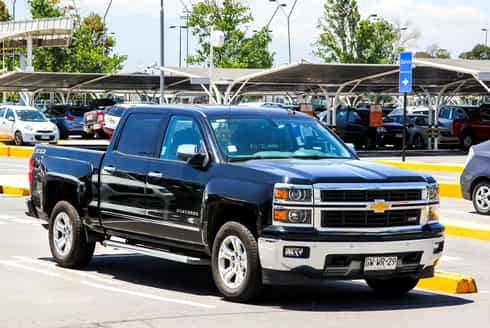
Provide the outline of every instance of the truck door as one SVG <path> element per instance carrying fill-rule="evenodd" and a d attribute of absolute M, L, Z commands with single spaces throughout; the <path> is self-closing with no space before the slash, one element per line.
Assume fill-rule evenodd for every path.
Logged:
<path fill-rule="evenodd" d="M 103 162 L 100 177 L 100 213 L 102 225 L 106 228 L 134 233 L 140 233 L 145 231 L 147 222 L 146 209 L 146 180 L 150 161 L 157 153 L 159 146 L 158 140 L 162 138 L 165 115 L 154 113 L 135 112 L 128 116 L 120 133 L 113 142 L 113 147 L 109 148 Z"/>
<path fill-rule="evenodd" d="M 152 160 L 149 169 L 147 188 L 148 215 L 155 224 L 154 226 L 148 226 L 153 232 L 163 238 L 199 243 L 202 242 L 200 231 L 201 219 L 201 208 L 205 186 L 210 177 L 208 171 L 195 168 L 186 162 L 178 158 L 177 151 L 183 147 L 205 151 L 207 147 L 204 140 L 201 126 L 197 119 L 191 116 L 175 114 L 170 117 L 160 152 L 159 158 Z"/>

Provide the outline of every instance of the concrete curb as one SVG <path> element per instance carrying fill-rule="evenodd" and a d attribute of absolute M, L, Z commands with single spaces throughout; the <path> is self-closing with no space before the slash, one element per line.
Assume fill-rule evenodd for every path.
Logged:
<path fill-rule="evenodd" d="M 16 187 L 8 186 L 4 186 L 0 185 L 0 194 L 4 194 L 18 196 L 28 196 L 30 193 L 30 189 L 28 188 Z"/>
<path fill-rule="evenodd" d="M 386 160 L 376 160 L 377 163 L 394 166 L 401 168 L 416 170 L 438 171 L 455 172 L 461 173 L 465 170 L 463 165 L 435 164 L 431 163 L 413 162 L 406 162 Z"/>
<path fill-rule="evenodd" d="M 417 285 L 417 288 L 449 293 L 456 294 L 477 293 L 477 288 L 475 280 L 471 276 L 454 273 L 436 271 L 434 278 L 421 279 Z"/>
<path fill-rule="evenodd" d="M 6 146 L 0 145 L 0 156 L 16 157 L 23 158 L 27 158 L 31 157 L 33 151 L 33 147 L 13 146 Z"/>

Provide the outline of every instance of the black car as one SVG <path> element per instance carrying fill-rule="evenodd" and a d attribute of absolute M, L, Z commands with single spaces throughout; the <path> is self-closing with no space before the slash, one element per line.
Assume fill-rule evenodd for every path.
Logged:
<path fill-rule="evenodd" d="M 385 121 L 381 127 L 370 127 L 369 121 L 370 119 L 370 111 L 366 109 L 347 107 L 340 107 L 337 109 L 336 120 L 336 133 L 346 142 L 354 144 L 357 150 L 363 147 L 367 149 L 373 149 L 377 146 L 393 145 L 397 148 L 400 148 L 402 144 L 404 130 L 403 125 L 392 121 Z"/>
<path fill-rule="evenodd" d="M 462 174 L 460 179 L 462 192 L 464 199 L 472 200 L 476 211 L 481 214 L 490 215 L 490 141 L 474 146 L 470 149 L 464 171 Z"/>

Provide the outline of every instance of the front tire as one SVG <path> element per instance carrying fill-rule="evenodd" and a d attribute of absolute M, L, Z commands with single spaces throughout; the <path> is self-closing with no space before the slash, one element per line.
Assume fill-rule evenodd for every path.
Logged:
<path fill-rule="evenodd" d="M 475 210 L 479 213 L 485 215 L 490 215 L 490 182 L 486 181 L 477 184 L 473 191 L 472 197 Z"/>
<path fill-rule="evenodd" d="M 462 146 L 465 150 L 469 150 L 474 143 L 474 139 L 472 134 L 470 133 L 466 133 L 466 134 L 462 136 L 461 140 L 461 144 Z"/>
<path fill-rule="evenodd" d="M 250 230 L 243 224 L 236 222 L 226 222 L 219 230 L 214 241 L 212 253 L 212 273 L 215 284 L 221 294 L 228 300 L 238 302 L 246 302 L 252 299 L 258 295 L 262 286 L 257 240 Z"/>
<path fill-rule="evenodd" d="M 22 138 L 22 133 L 20 131 L 16 131 L 14 135 L 14 142 L 16 146 L 20 146 L 24 145 L 23 136 Z"/>
<path fill-rule="evenodd" d="M 58 265 L 67 268 L 83 268 L 89 263 L 93 255 L 95 247 L 95 243 L 87 242 L 82 222 L 77 210 L 69 203 L 65 201 L 59 201 L 56 205 L 52 212 L 49 224 L 49 245 L 53 256 Z"/>
<path fill-rule="evenodd" d="M 409 292 L 417 286 L 419 279 L 415 279 L 407 277 L 400 277 L 402 278 L 379 279 L 365 279 L 370 288 L 374 290 L 375 293 L 386 296 L 401 296 Z"/>

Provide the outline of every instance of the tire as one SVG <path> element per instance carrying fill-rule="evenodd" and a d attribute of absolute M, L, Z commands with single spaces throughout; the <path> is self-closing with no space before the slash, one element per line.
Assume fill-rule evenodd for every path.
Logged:
<path fill-rule="evenodd" d="M 22 133 L 20 131 L 16 131 L 14 135 L 14 143 L 16 146 L 20 146 L 24 145 L 23 136 L 22 138 Z"/>
<path fill-rule="evenodd" d="M 474 143 L 474 139 L 472 134 L 470 133 L 465 133 L 461 138 L 461 143 L 462 147 L 466 150 L 469 150 Z"/>
<path fill-rule="evenodd" d="M 49 223 L 49 243 L 52 255 L 57 263 L 62 267 L 75 269 L 85 267 L 90 261 L 93 255 L 95 247 L 95 242 L 91 243 L 87 242 L 85 233 L 81 219 L 76 209 L 69 203 L 65 201 L 59 201 L 56 205 L 52 212 Z M 62 245 L 64 238 L 64 245 Z"/>
<path fill-rule="evenodd" d="M 423 136 L 419 134 L 417 134 L 413 137 L 412 144 L 413 148 L 417 149 L 421 149 L 425 148 L 425 144 Z"/>
<path fill-rule="evenodd" d="M 260 292 L 262 287 L 261 270 L 259 260 L 257 240 L 249 229 L 243 224 L 236 222 L 226 222 L 219 230 L 214 241 L 212 253 L 212 269 L 213 279 L 218 290 L 227 300 L 237 302 L 246 302 L 257 296 Z M 229 281 L 225 277 L 226 268 L 230 270 Z M 240 261 L 240 255 L 244 255 Z M 239 275 L 241 272 L 243 276 Z"/>
<path fill-rule="evenodd" d="M 400 277 L 402 278 L 378 279 L 366 279 L 366 281 L 369 286 L 375 293 L 386 296 L 401 296 L 405 294 L 414 289 L 420 279 L 415 279 L 407 277 Z"/>
<path fill-rule="evenodd" d="M 477 184 L 472 193 L 472 198 L 474 207 L 476 211 L 480 214 L 486 215 L 490 215 L 490 181 L 485 181 Z"/>
<path fill-rule="evenodd" d="M 369 135 L 366 137 L 366 141 L 365 143 L 366 149 L 371 150 L 375 149 L 376 147 L 376 137 L 371 135 Z"/>

